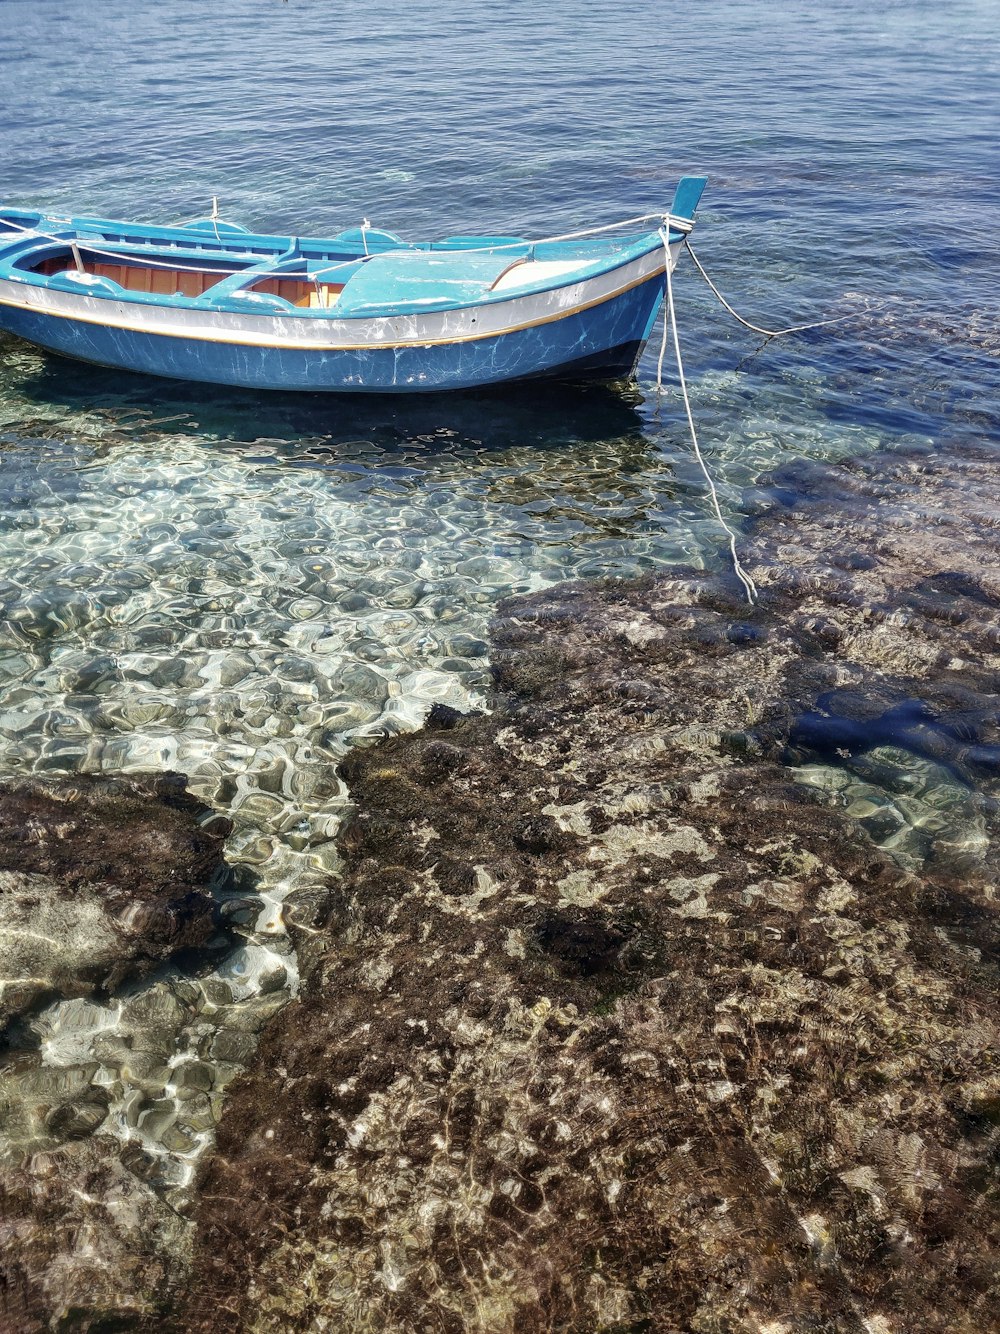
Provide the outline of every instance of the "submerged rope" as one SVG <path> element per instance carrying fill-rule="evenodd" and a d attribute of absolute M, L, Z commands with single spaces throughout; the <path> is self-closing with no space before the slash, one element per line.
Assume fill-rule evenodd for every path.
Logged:
<path fill-rule="evenodd" d="M 708 274 L 695 253 L 689 239 L 685 237 L 685 245 L 697 269 L 713 293 L 727 311 L 744 327 L 767 338 L 772 338 L 840 323 L 857 317 L 860 312 L 854 311 L 835 317 L 788 327 L 783 329 L 771 330 L 755 325 L 741 317 L 721 293 Z"/>
<path fill-rule="evenodd" d="M 735 573 L 743 586 L 749 603 L 753 606 L 759 594 L 756 584 L 741 564 L 736 546 L 736 534 L 727 522 L 722 512 L 715 483 L 703 457 L 698 440 L 685 380 L 672 288 L 671 259 L 669 248 L 669 226 L 664 224 L 660 230 L 665 256 L 667 311 L 664 318 L 663 335 L 657 374 L 657 390 L 662 390 L 662 366 L 666 345 L 668 319 L 672 335 L 679 380 L 695 456 L 705 478 L 718 522 L 728 536 L 732 565 Z"/>
<path fill-rule="evenodd" d="M 678 375 L 696 459 L 706 480 L 714 509 L 719 523 L 728 536 L 733 568 L 744 587 L 751 606 L 759 595 L 757 587 L 740 562 L 736 545 L 736 536 L 722 514 L 716 487 L 700 450 L 684 376 L 673 296 L 669 242 L 669 230 L 672 220 L 667 214 L 659 229 L 664 250 L 666 281 L 666 310 L 663 321 L 661 342 L 657 364 L 656 384 L 657 392 L 663 392 L 663 365 L 667 348 L 668 326 L 672 332 Z M 749 330 L 768 339 L 837 324 L 856 318 L 862 311 L 853 311 L 839 316 L 773 330 L 758 326 L 743 318 L 724 297 L 710 277 L 690 245 L 689 226 L 685 231 L 683 242 L 698 271 L 720 303 L 735 320 Z"/>

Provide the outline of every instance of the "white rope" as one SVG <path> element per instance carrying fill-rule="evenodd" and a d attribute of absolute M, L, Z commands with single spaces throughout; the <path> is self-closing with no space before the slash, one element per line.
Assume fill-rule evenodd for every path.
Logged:
<path fill-rule="evenodd" d="M 664 316 L 660 349 L 658 358 L 656 384 L 658 393 L 662 391 L 662 375 L 668 336 L 668 324 L 672 333 L 679 379 L 695 455 L 707 483 L 716 515 L 721 526 L 728 535 L 733 568 L 744 587 L 749 602 L 753 605 L 759 595 L 757 587 L 739 560 L 736 544 L 736 535 L 723 517 L 715 485 L 700 450 L 684 376 L 673 296 L 669 241 L 669 217 L 659 229 L 665 256 L 667 310 Z M 683 241 L 697 269 L 722 306 L 744 327 L 767 338 L 772 338 L 838 324 L 854 318 L 871 308 L 867 305 L 864 311 L 853 311 L 840 316 L 774 330 L 755 325 L 740 316 L 718 289 L 696 255 L 686 232 Z"/>
<path fill-rule="evenodd" d="M 668 326 L 666 312 L 664 312 L 661 341 L 657 365 L 656 387 L 659 393 L 662 389 L 662 379 L 663 365 L 667 346 Z M 667 290 L 670 291 L 670 281 L 671 277 L 669 243 L 669 233 L 668 228 L 664 227 L 660 231 L 661 239 L 663 243 L 666 272 Z"/>
<path fill-rule="evenodd" d="M 707 483 L 712 502 L 718 522 L 728 536 L 733 569 L 743 586 L 749 603 L 753 606 L 758 596 L 757 586 L 740 562 L 736 544 L 736 535 L 723 516 L 716 487 L 700 449 L 685 381 L 673 296 L 668 227 L 664 226 L 660 230 L 665 256 L 667 310 L 664 320 L 664 334 L 658 367 L 657 390 L 663 389 L 661 376 L 663 356 L 666 344 L 666 330 L 668 318 L 672 334 L 679 380 L 695 455 Z"/>
<path fill-rule="evenodd" d="M 666 225 L 686 236 L 693 228 L 693 220 L 679 217 L 661 211 L 636 216 L 616 222 L 556 235 L 532 239 L 522 239 L 504 244 L 461 248 L 461 253 L 491 253 L 513 249 L 518 249 L 526 245 L 532 246 L 578 239 L 607 233 L 626 227 L 652 221 L 662 225 Z"/>
<path fill-rule="evenodd" d="M 617 222 L 557 235 L 537 239 L 529 243 L 534 245 L 578 239 L 606 233 L 617 229 L 650 221 L 655 221 L 686 234 L 692 230 L 693 223 L 691 219 L 679 218 L 661 211 L 637 216 Z M 520 241 L 500 246 L 479 247 L 478 249 L 493 251 L 515 248 L 526 242 Z"/>
<path fill-rule="evenodd" d="M 212 211 L 209 219 L 212 223 L 213 229 L 217 242 L 222 246 L 222 239 L 218 228 L 219 215 L 218 196 L 212 196 Z"/>
<path fill-rule="evenodd" d="M 205 214 L 199 214 L 173 225 L 180 228 L 184 228 L 200 222 L 209 221 L 216 223 L 220 221 L 238 233 L 248 234 L 248 229 L 239 224 L 234 223 L 221 217 L 218 204 L 218 197 L 212 195 L 212 211 L 206 219 Z M 221 240 L 217 225 L 214 229 L 217 239 Z"/>
<path fill-rule="evenodd" d="M 768 338 L 772 338 L 836 324 L 855 318 L 860 314 L 865 312 L 871 307 L 865 307 L 865 311 L 853 311 L 841 316 L 775 330 L 770 330 L 753 324 L 741 317 L 733 308 L 721 293 L 709 276 L 693 250 L 689 240 L 685 238 L 687 249 L 697 269 L 721 304 L 740 324 L 752 331 Z"/>

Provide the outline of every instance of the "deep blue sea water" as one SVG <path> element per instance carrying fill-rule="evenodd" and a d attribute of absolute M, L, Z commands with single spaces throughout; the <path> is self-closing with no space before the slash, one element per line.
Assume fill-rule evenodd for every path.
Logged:
<path fill-rule="evenodd" d="M 995 0 L 858 0 L 636 4 L 620 11 L 590 0 L 334 5 L 316 0 L 2 1 L 0 33 L 0 196 L 9 204 L 172 222 L 205 213 L 216 194 L 226 217 L 265 231 L 331 234 L 364 218 L 413 238 L 490 229 L 540 236 L 667 206 L 680 173 L 710 176 L 693 241 L 710 273 L 747 317 L 774 327 L 868 305 L 857 322 L 768 344 L 728 321 L 688 264 L 676 282 L 686 363 L 702 444 L 736 519 L 743 490 L 769 469 L 796 456 L 831 458 L 908 442 L 940 449 L 997 442 L 1000 413 L 1000 4 Z M 353 737 L 414 726 L 434 698 L 464 705 L 486 681 L 485 634 L 497 598 L 567 577 L 635 573 L 680 561 L 721 565 L 722 550 L 674 391 L 656 399 L 652 345 L 634 387 L 562 389 L 417 401 L 266 397 L 160 382 L 74 365 L 0 338 L 0 774 L 181 768 L 198 794 L 237 822 L 230 853 L 259 874 L 264 908 L 227 974 L 238 1000 L 281 967 L 295 983 L 279 910 L 287 890 L 328 872 L 344 794 L 330 767 Z M 106 1007 L 55 1011 L 41 1026 L 50 1063 L 80 1061 L 87 1031 L 113 1021 Z M 113 1070 L 102 1073 L 116 1090 L 119 1133 L 156 1138 Z"/>

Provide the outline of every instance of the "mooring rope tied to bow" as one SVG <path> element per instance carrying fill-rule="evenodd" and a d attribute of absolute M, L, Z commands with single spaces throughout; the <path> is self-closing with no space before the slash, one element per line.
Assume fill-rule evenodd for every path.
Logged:
<path fill-rule="evenodd" d="M 669 227 L 665 225 L 661 230 L 664 245 L 666 284 L 666 309 L 657 374 L 657 390 L 662 390 L 662 366 L 666 348 L 668 323 L 672 335 L 679 380 L 695 456 L 705 478 L 718 522 L 728 536 L 731 559 L 734 571 L 744 588 L 749 603 L 753 606 L 758 596 L 758 590 L 754 581 L 741 564 L 738 553 L 736 535 L 723 515 L 715 483 L 705 461 L 700 448 L 685 380 L 672 288 L 671 259 L 669 249 Z"/>
<path fill-rule="evenodd" d="M 669 232 L 673 219 L 664 214 L 659 231 L 664 250 L 666 308 L 663 319 L 661 342 L 657 365 L 656 384 L 657 394 L 663 390 L 663 368 L 669 332 L 672 336 L 679 381 L 695 457 L 705 478 L 718 522 L 728 537 L 733 569 L 743 586 L 749 603 L 753 606 L 759 595 L 758 588 L 739 560 L 736 535 L 722 513 L 716 486 L 700 448 L 689 399 L 683 367 L 673 295 Z M 712 280 L 696 255 L 686 232 L 681 239 L 698 271 L 725 310 L 744 327 L 768 339 L 842 323 L 868 311 L 870 306 L 838 316 L 773 330 L 758 326 L 744 319 L 729 303 Z"/>

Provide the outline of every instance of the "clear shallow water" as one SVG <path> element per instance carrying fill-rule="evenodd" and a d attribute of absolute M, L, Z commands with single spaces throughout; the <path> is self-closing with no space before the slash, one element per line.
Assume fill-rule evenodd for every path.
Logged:
<path fill-rule="evenodd" d="M 6 0 L 0 46 L 0 196 L 12 203 L 166 221 L 198 215 L 218 193 L 227 217 L 267 230 L 323 233 L 370 219 L 411 237 L 497 229 L 541 235 L 665 206 L 682 171 L 711 176 L 694 243 L 714 277 L 748 317 L 779 326 L 866 301 L 873 308 L 854 324 L 766 346 L 723 316 L 688 265 L 677 281 L 686 363 L 701 439 L 730 506 L 770 468 L 793 456 L 829 458 L 908 440 L 943 448 L 994 440 L 1000 413 L 996 4 L 988 2 L 745 6 L 736 2 L 632 9 L 628 23 L 585 0 L 549 6 L 372 5 L 342 12 L 307 0 L 233 0 L 140 7 L 111 0 L 85 16 L 66 0 Z M 110 1089 L 113 1109 L 101 1131 L 135 1139 L 161 1156 L 164 1184 L 181 1190 L 247 1046 L 241 1041 L 296 985 L 280 908 L 285 895 L 336 869 L 331 843 L 347 797 L 332 767 L 354 738 L 415 726 L 434 699 L 466 706 L 486 683 L 486 627 L 497 598 L 560 580 L 721 560 L 675 394 L 656 401 L 655 348 L 644 356 L 637 386 L 392 402 L 251 396 L 79 367 L 0 340 L 0 774 L 181 769 L 206 803 L 234 818 L 231 859 L 252 872 L 260 899 L 246 902 L 245 881 L 219 890 L 247 943 L 206 979 L 167 975 L 112 1004 L 52 1006 L 34 1025 L 40 1052 L 5 1077 L 25 1111 L 11 1133 L 20 1145 L 45 1141 L 30 1099 L 48 1097 L 46 1081 Z M 902 810 L 904 855 L 915 857 L 934 799 Z M 808 780 L 838 792 L 836 776 L 814 768 Z M 935 775 L 923 774 L 917 796 L 934 794 Z M 862 782 L 844 801 L 872 802 Z"/>

